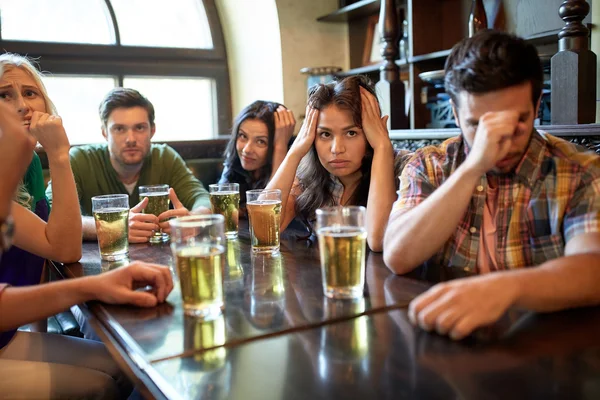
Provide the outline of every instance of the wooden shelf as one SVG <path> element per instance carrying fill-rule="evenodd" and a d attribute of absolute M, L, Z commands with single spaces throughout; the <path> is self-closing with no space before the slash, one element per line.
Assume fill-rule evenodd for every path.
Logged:
<path fill-rule="evenodd" d="M 430 53 L 421 55 L 414 56 L 409 58 L 409 62 L 411 63 L 415 63 L 437 59 L 445 58 L 450 54 L 451 50 L 452 49 L 446 49 L 448 50 L 444 50 Z"/>
<path fill-rule="evenodd" d="M 380 0 L 362 0 L 355 3 L 337 10 L 324 16 L 317 18 L 317 21 L 322 22 L 345 22 L 369 16 L 377 14 L 379 12 L 380 4 Z"/>
<path fill-rule="evenodd" d="M 335 75 L 343 77 L 361 74 L 367 74 L 371 73 L 378 72 L 380 68 L 383 64 L 382 62 L 374 64 L 365 66 L 351 69 L 346 71 L 341 71 Z"/>
<path fill-rule="evenodd" d="M 537 46 L 547 44 L 554 44 L 558 42 L 558 34 L 561 29 L 547 31 L 526 37 L 525 39 L 529 42 Z"/>
<path fill-rule="evenodd" d="M 383 62 L 379 62 L 379 63 L 351 69 L 346 71 L 342 71 L 334 75 L 343 77 L 355 75 L 360 74 L 368 74 L 376 72 L 379 72 L 380 68 L 383 64 Z M 401 70 L 407 70 L 408 66 L 409 65 L 405 59 L 404 59 L 394 61 L 399 66 Z"/>

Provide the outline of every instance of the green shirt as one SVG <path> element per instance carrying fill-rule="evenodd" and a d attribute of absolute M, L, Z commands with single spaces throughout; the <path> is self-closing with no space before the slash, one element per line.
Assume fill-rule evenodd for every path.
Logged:
<path fill-rule="evenodd" d="M 28 193 L 32 197 L 30 205 L 31 211 L 35 212 L 37 204 L 40 200 L 46 200 L 46 195 L 44 191 L 45 185 L 41 162 L 39 157 L 34 151 L 32 160 L 23 179 L 23 183 L 24 183 Z"/>
<path fill-rule="evenodd" d="M 210 208 L 209 196 L 207 191 L 199 180 L 195 178 L 179 154 L 166 144 L 153 144 L 149 153 L 144 160 L 138 181 L 131 195 L 129 193 L 119 178 L 110 161 L 107 145 L 90 145 L 74 147 L 70 152 L 70 161 L 76 183 L 82 215 L 92 215 L 92 209 L 91 198 L 98 195 L 115 194 L 129 194 L 129 203 L 131 208 L 139 203 L 139 185 L 167 184 L 172 188 L 183 205 L 189 210 L 202 206 Z M 46 194 L 50 202 L 52 202 L 52 192 L 51 182 L 49 182 Z"/>

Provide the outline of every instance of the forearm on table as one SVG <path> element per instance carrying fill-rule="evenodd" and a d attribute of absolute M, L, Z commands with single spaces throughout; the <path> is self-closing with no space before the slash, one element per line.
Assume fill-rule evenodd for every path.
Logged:
<path fill-rule="evenodd" d="M 69 160 L 68 152 L 66 154 L 58 156 L 49 156 L 49 165 L 52 181 L 52 193 L 53 205 L 46 228 L 46 235 L 51 246 L 60 246 L 65 254 L 73 253 L 73 257 L 81 252 L 82 225 L 79 201 L 75 183 Z"/>
<path fill-rule="evenodd" d="M 570 308 L 595 305 L 600 304 L 600 292 L 598 288 L 600 281 L 600 254 L 579 254 L 558 258 L 547 262 L 537 267 L 511 271 L 504 274 L 508 285 L 516 285 L 517 293 L 512 306 L 539 312 L 550 312 Z"/>
<path fill-rule="evenodd" d="M 481 176 L 473 170 L 468 168 L 463 164 L 446 181 L 421 203 L 412 209 L 404 212 L 392 212 L 387 226 L 384 244 L 386 264 L 396 273 L 401 274 L 409 272 L 435 254 L 455 231 L 469 204 L 474 188 Z"/>
<path fill-rule="evenodd" d="M 30 323 L 66 310 L 70 307 L 94 299 L 90 277 L 54 282 L 40 285 L 23 287 L 9 287 L 0 293 L 0 332 L 15 329 L 25 324 Z"/>
<path fill-rule="evenodd" d="M 87 216 L 82 216 L 81 219 L 82 224 L 83 240 L 97 240 L 97 237 L 95 221 L 93 217 Z"/>
<path fill-rule="evenodd" d="M 371 169 L 371 180 L 369 190 L 366 213 L 367 229 L 367 239 L 370 249 L 373 251 L 379 252 L 383 250 L 383 242 L 385 230 L 388 222 L 390 213 L 396 196 L 395 188 L 394 163 L 394 153 L 393 148 L 390 144 L 379 149 L 375 149 Z"/>

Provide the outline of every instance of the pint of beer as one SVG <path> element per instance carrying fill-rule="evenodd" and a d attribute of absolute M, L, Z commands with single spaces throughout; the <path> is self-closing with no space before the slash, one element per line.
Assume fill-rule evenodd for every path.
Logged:
<path fill-rule="evenodd" d="M 223 287 L 222 272 L 224 267 L 225 255 L 224 218 L 220 215 L 194 215 L 174 219 L 169 221 L 171 228 L 171 247 L 176 269 L 179 279 L 184 309 L 184 313 L 206 319 L 212 319 L 220 315 L 223 304 Z"/>
<path fill-rule="evenodd" d="M 161 213 L 168 211 L 169 207 L 169 185 L 164 184 L 141 186 L 139 186 L 139 194 L 140 198 L 148 197 L 148 204 L 142 212 L 146 214 L 152 214 L 158 217 Z M 161 243 L 169 240 L 169 234 L 163 233 L 160 229 L 154 232 L 153 236 L 149 240 L 150 243 Z"/>
<path fill-rule="evenodd" d="M 101 260 L 112 261 L 122 260 L 128 256 L 128 226 L 129 204 L 128 194 L 115 194 L 92 197 L 92 209 L 95 222 Z"/>
<path fill-rule="evenodd" d="M 331 207 L 316 210 L 317 222 L 317 235 L 318 235 L 324 294 L 331 298 L 358 298 L 363 296 L 365 273 L 366 245 L 366 236 L 365 221 L 366 211 L 364 207 L 353 206 L 351 207 Z"/>
<path fill-rule="evenodd" d="M 255 253 L 273 252 L 278 251 L 280 247 L 280 222 L 282 209 L 281 196 L 281 192 L 279 189 L 267 190 L 258 189 L 260 190 L 250 190 L 246 192 L 247 198 L 247 207 L 250 225 L 252 249 Z"/>
<path fill-rule="evenodd" d="M 237 238 L 238 234 L 239 208 L 240 199 L 239 188 L 239 184 L 235 183 L 227 183 L 223 184 L 213 184 L 209 185 L 211 207 L 214 214 L 220 214 L 224 216 L 225 220 L 225 234 L 227 238 L 232 239 Z"/>

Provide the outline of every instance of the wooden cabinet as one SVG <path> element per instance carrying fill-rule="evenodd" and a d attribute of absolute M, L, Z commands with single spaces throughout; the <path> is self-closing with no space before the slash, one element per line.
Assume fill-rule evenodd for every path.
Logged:
<path fill-rule="evenodd" d="M 381 46 L 393 46 L 394 61 L 400 73 L 399 78 L 407 82 L 408 94 L 406 98 L 409 104 L 408 129 L 424 129 L 431 123 L 431 111 L 423 102 L 428 96 L 423 96 L 424 90 L 429 84 L 420 78 L 420 74 L 443 69 L 445 60 L 454 44 L 468 36 L 468 20 L 473 0 L 361 0 L 317 19 L 325 23 L 348 23 L 350 63 L 351 69 L 340 73 L 341 77 L 356 74 L 365 74 L 375 81 L 379 81 L 384 74 L 380 69 L 386 66 L 386 61 L 371 65 L 363 65 L 363 54 L 366 39 L 372 26 L 370 21 L 378 15 L 380 24 L 392 14 L 398 36 L 383 38 L 386 42 Z M 502 0 L 503 24 L 507 31 L 515 33 L 534 43 L 547 60 L 558 51 L 558 32 L 565 27 L 565 23 L 559 16 L 559 9 L 562 3 L 577 3 L 583 0 Z M 399 59 L 398 44 L 402 30 L 401 14 L 405 16 L 408 23 L 408 59 Z M 482 0 L 487 11 L 495 4 L 497 0 Z M 590 24 L 591 20 L 590 14 L 583 20 L 583 24 Z M 386 16 L 381 10 L 384 6 Z M 488 21 L 491 27 L 494 21 Z"/>

